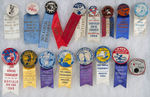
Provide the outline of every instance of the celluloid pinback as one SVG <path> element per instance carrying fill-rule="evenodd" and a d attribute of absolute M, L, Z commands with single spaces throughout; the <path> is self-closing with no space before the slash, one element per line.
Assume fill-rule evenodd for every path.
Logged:
<path fill-rule="evenodd" d="M 33 15 L 37 14 L 39 10 L 39 8 L 38 4 L 37 4 L 33 2 L 32 2 L 28 4 L 26 8 L 26 10 L 28 14 Z"/>
<path fill-rule="evenodd" d="M 16 16 L 19 12 L 19 9 L 17 5 L 13 4 L 9 4 L 6 9 L 6 12 L 8 16 L 12 17 Z"/>
<path fill-rule="evenodd" d="M 56 2 L 52 1 L 48 1 L 45 5 L 45 9 L 48 14 L 54 14 L 57 10 L 58 6 L 57 6 Z"/>

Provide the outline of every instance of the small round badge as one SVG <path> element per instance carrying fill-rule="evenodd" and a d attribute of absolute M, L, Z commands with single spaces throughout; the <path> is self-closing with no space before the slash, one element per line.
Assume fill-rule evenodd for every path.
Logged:
<path fill-rule="evenodd" d="M 17 52 L 18 51 L 13 48 L 7 48 L 2 52 L 2 56 L 1 57 L 3 62 L 8 65 L 13 65 L 17 64 L 17 63 L 19 60 L 19 53 Z"/>
<path fill-rule="evenodd" d="M 64 50 L 60 52 L 58 56 L 58 63 L 63 67 L 70 67 L 74 62 L 74 58 L 75 60 L 73 53 L 72 52 L 67 50 Z"/>
<path fill-rule="evenodd" d="M 128 50 L 124 47 L 117 47 L 113 52 L 112 57 L 114 61 L 118 64 L 124 64 L 128 62 L 130 55 Z"/>
<path fill-rule="evenodd" d="M 93 53 L 91 49 L 86 47 L 82 47 L 84 48 L 79 49 L 77 53 L 77 58 L 80 64 L 83 65 L 87 65 L 91 63 L 92 63 L 93 59 L 94 58 Z"/>
<path fill-rule="evenodd" d="M 112 17 L 114 12 L 114 9 L 110 6 L 107 6 L 103 7 L 102 11 L 101 11 L 103 16 L 107 18 Z"/>
<path fill-rule="evenodd" d="M 8 16 L 12 17 L 16 16 L 19 12 L 19 9 L 17 5 L 13 4 L 9 4 L 7 7 L 6 12 Z"/>
<path fill-rule="evenodd" d="M 30 50 L 28 50 L 24 51 L 21 55 L 21 63 L 25 66 L 23 67 L 30 68 L 31 68 L 35 66 L 37 62 L 37 55 L 34 51 Z"/>
<path fill-rule="evenodd" d="M 131 60 L 128 67 L 130 73 L 134 75 L 139 75 L 144 74 L 146 68 L 145 61 L 143 59 L 135 58 Z"/>
<path fill-rule="evenodd" d="M 89 10 L 88 10 L 90 15 L 92 15 L 93 16 L 98 14 L 99 12 L 96 6 L 90 6 Z"/>
<path fill-rule="evenodd" d="M 143 3 L 137 3 L 134 8 L 134 12 L 136 16 L 140 17 L 144 17 L 147 16 L 149 8 L 148 7 L 145 3 L 141 2 Z"/>
<path fill-rule="evenodd" d="M 95 52 L 96 61 L 100 63 L 104 63 L 108 62 L 111 58 L 111 51 L 108 47 L 104 46 L 101 46 L 97 48 Z"/>
<path fill-rule="evenodd" d="M 78 14 L 76 15 L 81 15 L 85 14 L 86 10 L 86 8 L 84 4 L 82 3 L 78 3 L 80 2 L 76 3 L 73 7 L 74 13 Z"/>
<path fill-rule="evenodd" d="M 57 10 L 58 7 L 57 6 L 56 2 L 52 1 L 48 1 L 45 5 L 46 12 L 49 14 L 54 14 Z"/>
<path fill-rule="evenodd" d="M 126 4 L 120 4 L 118 7 L 118 14 L 121 16 L 125 16 L 129 15 L 130 9 L 128 5 Z"/>
<path fill-rule="evenodd" d="M 48 69 L 53 68 L 53 67 L 55 63 L 55 56 L 52 52 L 48 51 L 45 51 L 41 53 L 39 57 L 39 62 L 41 67 L 45 69 Z"/>
<path fill-rule="evenodd" d="M 26 8 L 27 13 L 31 15 L 34 15 L 38 13 L 39 9 L 39 7 L 36 3 L 32 2 L 33 3 L 29 3 Z"/>

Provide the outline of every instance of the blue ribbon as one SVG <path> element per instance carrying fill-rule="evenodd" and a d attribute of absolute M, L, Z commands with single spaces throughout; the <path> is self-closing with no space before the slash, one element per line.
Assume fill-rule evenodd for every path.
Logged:
<path fill-rule="evenodd" d="M 40 39 L 38 47 L 40 48 L 44 47 L 42 48 L 48 48 L 49 38 L 51 32 L 52 34 L 52 30 L 51 27 L 53 18 L 53 14 L 51 14 L 45 13 L 42 23 L 40 35 Z"/>
<path fill-rule="evenodd" d="M 110 36 L 113 37 L 114 37 L 114 18 L 112 17 L 110 17 Z"/>
<path fill-rule="evenodd" d="M 127 69 L 127 63 L 120 65 L 116 63 L 115 65 L 115 69 L 114 82 L 114 87 L 119 86 L 117 85 L 121 85 L 126 88 L 127 75 L 127 71 L 128 67 Z"/>
<path fill-rule="evenodd" d="M 27 14 L 24 15 L 24 42 L 28 44 L 30 43 L 33 44 L 37 44 L 39 40 L 39 36 L 40 26 L 40 18 L 38 14 L 36 15 L 31 15 L 27 13 Z"/>
<path fill-rule="evenodd" d="M 128 39 L 129 37 L 129 26 L 130 16 L 129 15 L 125 17 L 123 17 L 119 15 L 118 14 L 117 21 L 116 33 L 116 37 L 117 39 L 122 37 Z"/>

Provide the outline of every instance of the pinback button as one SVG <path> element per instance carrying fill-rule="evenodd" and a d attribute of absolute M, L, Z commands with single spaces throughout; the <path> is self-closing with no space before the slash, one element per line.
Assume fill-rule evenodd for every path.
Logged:
<path fill-rule="evenodd" d="M 41 53 L 39 57 L 39 62 L 41 67 L 45 69 L 48 69 L 53 68 L 53 67 L 55 63 L 55 59 L 56 59 L 54 54 L 52 52 L 48 51 L 45 51 Z"/>
<path fill-rule="evenodd" d="M 31 68 L 35 66 L 37 62 L 37 55 L 34 51 L 30 50 L 28 50 L 24 51 L 21 55 L 21 63 L 22 63 L 24 67 L 29 68 Z"/>
<path fill-rule="evenodd" d="M 130 9 L 128 5 L 126 4 L 120 4 L 118 7 L 118 14 L 121 16 L 128 16 L 130 11 Z"/>
<path fill-rule="evenodd" d="M 99 12 L 96 6 L 90 6 L 89 11 L 88 9 L 89 14 L 93 16 L 98 14 Z"/>
<path fill-rule="evenodd" d="M 2 52 L 2 56 L 1 57 L 3 62 L 8 65 L 13 65 L 17 64 L 17 63 L 19 60 L 19 53 L 17 52 L 18 51 L 13 48 L 7 48 Z"/>
<path fill-rule="evenodd" d="M 48 1 L 45 5 L 46 12 L 49 14 L 54 14 L 57 10 L 58 6 L 57 8 L 57 4 L 53 1 Z"/>
<path fill-rule="evenodd" d="M 13 4 L 9 4 L 6 9 L 6 12 L 8 16 L 12 17 L 16 16 L 19 12 L 19 9 L 17 5 Z"/>
<path fill-rule="evenodd" d="M 36 3 L 32 2 L 33 3 L 29 3 L 26 8 L 27 13 L 31 15 L 34 15 L 38 13 L 39 9 L 39 7 Z"/>
<path fill-rule="evenodd" d="M 92 62 L 94 58 L 94 57 L 93 53 L 91 49 L 86 47 L 82 47 L 84 48 L 79 49 L 77 53 L 77 59 L 81 65 L 87 65 L 91 63 L 92 63 Z"/>
<path fill-rule="evenodd" d="M 109 18 L 113 16 L 114 10 L 111 6 L 107 6 L 103 7 L 102 11 L 101 11 L 103 16 L 107 18 Z"/>
<path fill-rule="evenodd" d="M 140 17 L 144 17 L 148 15 L 149 8 L 148 7 L 144 2 L 140 2 L 142 3 L 137 3 L 134 8 L 134 12 L 136 16 Z"/>
<path fill-rule="evenodd" d="M 145 61 L 143 59 L 137 58 L 132 59 L 129 63 L 129 64 L 128 68 L 130 73 L 134 75 L 139 75 L 144 74 L 146 68 Z"/>
<path fill-rule="evenodd" d="M 73 12 L 78 15 L 82 15 L 86 13 L 86 8 L 84 4 L 79 2 L 77 3 L 73 6 Z"/>

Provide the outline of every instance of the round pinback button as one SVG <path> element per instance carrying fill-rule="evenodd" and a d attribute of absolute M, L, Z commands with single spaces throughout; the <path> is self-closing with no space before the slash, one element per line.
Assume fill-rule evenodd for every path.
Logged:
<path fill-rule="evenodd" d="M 93 16 L 98 14 L 99 12 L 96 6 L 90 6 L 88 11 L 90 15 L 92 15 Z"/>
<path fill-rule="evenodd" d="M 12 17 L 16 16 L 19 12 L 19 9 L 17 5 L 13 4 L 9 4 L 6 9 L 6 12 L 8 16 Z"/>
<path fill-rule="evenodd" d="M 69 67 L 73 64 L 75 59 L 73 53 L 71 51 L 67 50 L 64 50 L 60 52 L 58 56 L 58 63 L 63 67 Z"/>
<path fill-rule="evenodd" d="M 32 2 L 28 4 L 26 8 L 26 10 L 28 14 L 33 15 L 37 14 L 39 10 L 39 8 L 38 4 L 37 4 L 33 2 Z"/>
<path fill-rule="evenodd" d="M 77 59 L 81 65 L 87 65 L 91 63 L 92 63 L 92 62 L 94 58 L 94 57 L 93 53 L 91 49 L 86 47 L 82 47 L 84 48 L 79 49 L 76 55 L 77 55 Z"/>
<path fill-rule="evenodd" d="M 130 73 L 134 75 L 140 75 L 144 74 L 146 68 L 145 61 L 143 59 L 137 58 L 132 59 L 129 63 L 129 64 L 128 68 Z"/>
<path fill-rule="evenodd" d="M 56 2 L 52 1 L 48 1 L 45 5 L 46 12 L 49 14 L 54 14 L 57 10 L 58 6 L 57 6 Z"/>
<path fill-rule="evenodd" d="M 119 47 L 115 48 L 115 49 L 112 54 L 112 57 L 115 62 L 115 63 L 120 64 L 124 64 L 128 62 L 130 55 L 128 49 L 127 49 L 124 47 Z"/>
<path fill-rule="evenodd" d="M 148 15 L 149 8 L 148 7 L 144 2 L 140 2 L 142 3 L 137 3 L 134 8 L 134 12 L 137 17 L 144 17 Z"/>
<path fill-rule="evenodd" d="M 17 63 L 19 60 L 19 53 L 17 52 L 18 51 L 13 48 L 7 48 L 2 52 L 2 56 L 1 57 L 3 62 L 8 65 L 13 65 L 17 64 Z"/>
<path fill-rule="evenodd" d="M 40 66 L 45 69 L 48 69 L 53 68 L 53 67 L 55 63 L 55 59 L 56 59 L 54 54 L 52 52 L 48 51 L 45 51 L 40 54 L 38 59 L 39 59 Z"/>
<path fill-rule="evenodd" d="M 118 14 L 121 16 L 128 16 L 130 11 L 130 9 L 128 5 L 126 4 L 120 4 L 118 7 Z"/>
<path fill-rule="evenodd" d="M 114 10 L 111 6 L 104 6 L 101 12 L 102 12 L 102 15 L 107 18 L 109 18 L 113 16 Z"/>
<path fill-rule="evenodd" d="M 84 4 L 79 2 L 77 3 L 73 6 L 73 9 L 74 13 L 78 15 L 82 15 L 86 13 L 86 8 Z"/>
<path fill-rule="evenodd" d="M 109 61 L 111 58 L 111 51 L 108 47 L 104 46 L 101 46 L 97 48 L 95 52 L 95 57 L 97 62 L 101 63 L 105 63 Z"/>
<path fill-rule="evenodd" d="M 21 63 L 22 63 L 24 67 L 29 68 L 31 68 L 35 66 L 37 62 L 37 55 L 34 51 L 30 50 L 28 50 L 24 51 L 21 55 Z"/>

